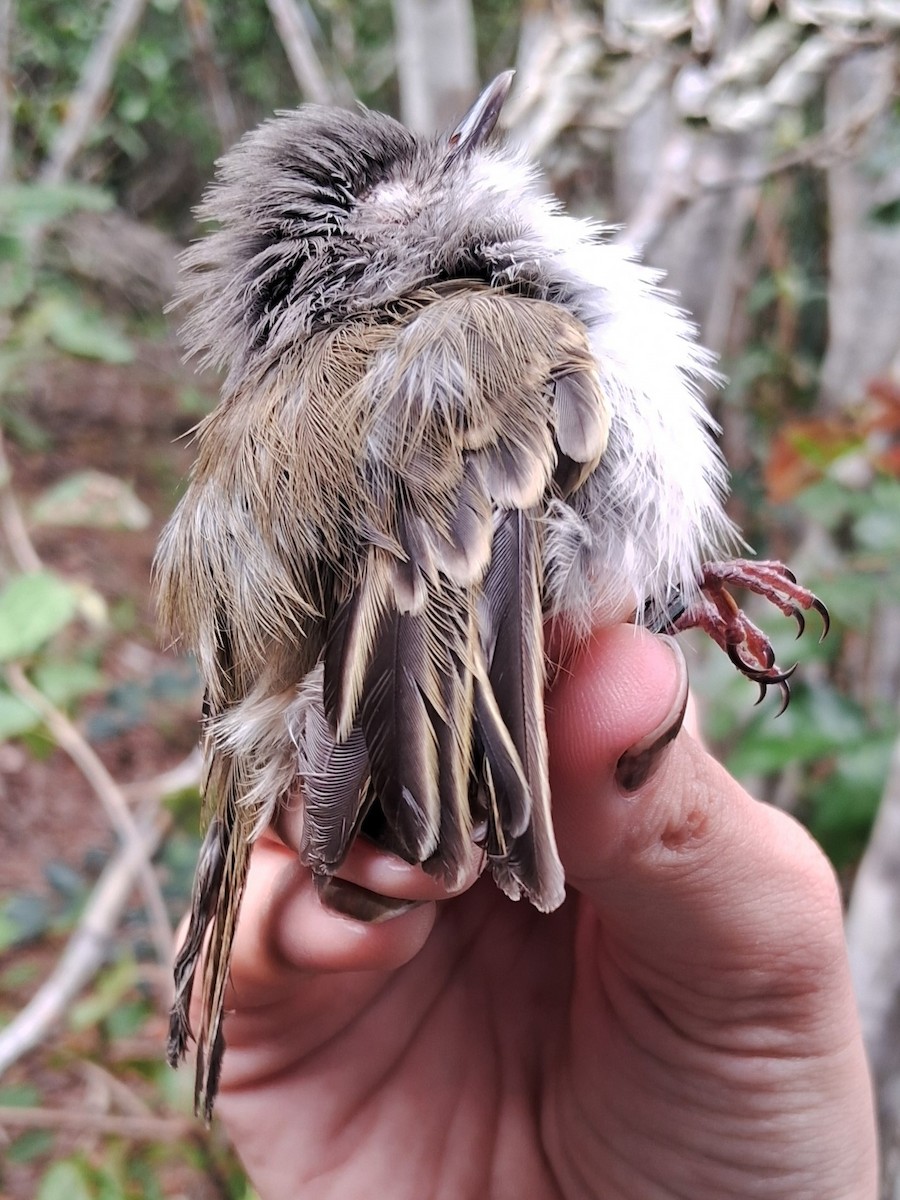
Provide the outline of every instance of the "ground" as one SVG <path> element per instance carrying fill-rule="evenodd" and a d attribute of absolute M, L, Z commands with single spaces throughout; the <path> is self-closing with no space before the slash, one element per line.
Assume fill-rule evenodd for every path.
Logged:
<path fill-rule="evenodd" d="M 153 515 L 149 527 L 140 531 L 38 527 L 31 532 L 38 552 L 49 568 L 93 586 L 107 601 L 110 626 L 102 633 L 81 626 L 64 635 L 59 652 L 97 658 L 105 687 L 78 706 L 76 720 L 120 785 L 148 779 L 184 760 L 196 741 L 200 697 L 190 664 L 159 643 L 150 585 L 151 560 L 159 531 L 175 502 L 193 454 L 187 432 L 197 420 L 195 383 L 171 340 L 135 342 L 136 362 L 121 367 L 68 359 L 43 364 L 32 377 L 25 417 L 47 440 L 37 451 L 12 441 L 9 447 L 15 493 L 24 509 L 43 490 L 78 469 L 95 468 L 127 480 Z M 36 935 L 0 957 L 0 1010 L 5 1020 L 29 999 L 58 958 L 84 898 L 115 844 L 107 819 L 83 777 L 64 754 L 41 737 L 0 744 L 0 898 L 33 918 Z M 162 1063 L 164 1027 L 158 966 L 143 961 L 138 908 L 120 934 L 134 968 L 121 995 L 101 1020 L 62 1029 L 2 1078 L 0 1102 L 59 1108 L 88 1106 L 125 1085 L 111 1109 L 122 1113 L 132 1104 L 164 1117 L 186 1112 L 183 1081 L 172 1084 Z M 11 1142 L 0 1175 L 0 1200 L 33 1200 L 50 1166 L 74 1155 L 85 1178 L 95 1179 L 84 1195 L 150 1195 L 149 1186 L 140 1184 L 140 1163 L 158 1181 L 161 1196 L 201 1198 L 242 1194 L 231 1165 L 199 1127 L 180 1147 L 134 1147 L 92 1134 L 21 1135 L 0 1125 L 0 1143 Z M 193 836 L 177 829 L 159 870 L 176 914 L 184 904 Z M 104 1003 L 99 984 L 86 998 Z M 197 820 L 194 809 L 182 821 L 186 830 Z M 119 1192 L 100 1189 L 120 1178 Z"/>

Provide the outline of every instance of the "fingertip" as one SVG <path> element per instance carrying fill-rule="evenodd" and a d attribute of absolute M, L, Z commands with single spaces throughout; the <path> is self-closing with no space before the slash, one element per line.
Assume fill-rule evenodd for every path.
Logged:
<path fill-rule="evenodd" d="M 383 910 L 379 920 L 361 919 L 352 912 L 342 911 L 320 898 L 312 880 L 307 878 L 288 894 L 280 906 L 273 928 L 274 945 L 282 962 L 292 970 L 325 974 L 377 970 L 393 970 L 403 965 L 415 956 L 423 946 L 434 924 L 437 906 L 432 902 L 408 903 L 391 911 Z"/>
<path fill-rule="evenodd" d="M 426 902 L 399 909 L 394 917 L 375 923 L 354 919 L 326 906 L 319 897 L 311 873 L 290 848 L 270 838 L 254 847 L 234 945 L 231 974 L 233 994 L 238 1007 L 270 1002 L 281 993 L 296 986 L 297 975 L 348 971 L 391 970 L 410 960 L 424 945 L 435 919 L 435 903 Z"/>
<path fill-rule="evenodd" d="M 681 650 L 673 640 L 628 624 L 597 631 L 558 677 L 547 701 L 547 723 L 554 790 L 577 791 L 613 770 L 622 755 L 632 747 L 640 747 L 682 719 L 687 693 L 687 670 Z"/>

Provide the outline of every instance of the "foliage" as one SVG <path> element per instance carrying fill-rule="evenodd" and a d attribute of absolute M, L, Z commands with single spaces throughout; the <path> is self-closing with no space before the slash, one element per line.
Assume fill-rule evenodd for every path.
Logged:
<path fill-rule="evenodd" d="M 700 648 L 692 658 L 692 674 L 707 703 L 708 734 L 729 765 L 764 797 L 789 804 L 809 825 L 839 867 L 852 870 L 871 827 L 897 726 L 895 699 L 869 682 L 855 665 L 876 655 L 879 622 L 900 591 L 900 464 L 883 450 L 896 436 L 900 404 L 876 390 L 860 412 L 823 415 L 817 411 L 819 365 L 827 343 L 828 209 L 823 173 L 808 165 L 767 181 L 747 227 L 740 265 L 742 326 L 729 345 L 725 367 L 732 380 L 718 407 L 727 442 L 744 455 L 735 483 L 735 514 L 760 553 L 780 556 L 804 534 L 803 574 L 831 609 L 835 629 L 826 644 L 796 643 L 803 670 L 790 709 L 774 721 L 772 700 L 753 710 L 748 685 L 721 655 Z M 16 181 L 0 185 L 0 421 L 26 466 L 59 437 L 52 421 L 33 417 L 28 405 L 37 364 L 87 362 L 113 367 L 133 365 L 147 330 L 105 303 L 42 252 L 43 233 L 74 215 L 118 208 L 189 237 L 191 210 L 221 148 L 181 4 L 154 0 L 117 63 L 110 93 L 78 162 L 78 180 L 50 186 L 39 178 L 108 9 L 105 1 L 18 0 L 12 81 Z M 154 509 L 88 452 L 78 469 L 24 487 L 0 477 L 38 540 L 47 535 L 47 567 L 15 567 L 9 545 L 0 549 L 0 742 L 10 742 L 29 764 L 53 750 L 42 716 L 2 680 L 5 666 L 20 667 L 46 700 L 75 718 L 89 743 L 116 748 L 137 731 L 151 729 L 160 759 L 194 719 L 195 677 L 170 661 L 122 679 L 114 667 L 118 653 L 150 650 L 152 635 L 133 616 L 147 587 L 143 577 L 119 604 L 119 623 L 106 612 L 107 564 L 101 550 L 85 571 L 70 568 L 51 535 L 64 529 L 72 544 L 114 530 L 136 542 L 164 516 L 172 495 Z M 162 1025 L 142 913 L 137 906 L 125 914 L 117 944 L 50 1050 L 51 1071 L 0 1090 L 0 1103 L 31 1107 L 60 1100 L 46 1075 L 59 1074 L 65 1096 L 82 1096 L 79 1063 L 97 1061 L 155 1114 L 187 1113 L 189 1082 L 161 1063 Z M 45 1130 L 23 1131 L 5 1148 L 6 1171 L 30 1169 L 37 1199 L 150 1197 L 189 1192 L 188 1177 L 211 1178 L 217 1195 L 252 1200 L 248 1183 L 219 1140 L 200 1131 L 171 1144 L 135 1143 L 105 1136 L 69 1140 Z M 80 862 L 50 858 L 34 887 L 0 895 L 0 975 L 6 1018 L 33 989 L 77 922 L 110 850 L 100 845 Z M 297 101 L 297 90 L 265 0 L 207 0 L 216 56 L 242 128 Z M 341 71 L 364 103 L 397 109 L 390 0 L 321 0 L 310 6 L 313 38 L 327 69 Z M 165 801 L 173 825 L 155 865 L 174 918 L 183 911 L 196 855 L 198 795 L 191 789 Z M 477 5 L 478 51 L 484 77 L 510 63 L 529 7 L 506 0 Z M 821 97 L 796 106 L 776 127 L 804 137 L 821 127 Z M 200 393 L 183 391 L 179 433 L 206 408 Z M 872 206 L 872 222 L 897 222 L 897 200 L 888 196 Z M 766 617 L 781 662 L 791 661 L 791 636 Z M 607 165 L 579 160 L 577 171 L 596 190 Z M 685 32 L 663 51 L 674 59 L 688 54 Z M 627 58 L 623 42 L 608 57 L 616 68 Z M 83 423 L 90 427 L 92 397 L 84 397 Z M 137 437 L 135 457 L 149 454 Z"/>

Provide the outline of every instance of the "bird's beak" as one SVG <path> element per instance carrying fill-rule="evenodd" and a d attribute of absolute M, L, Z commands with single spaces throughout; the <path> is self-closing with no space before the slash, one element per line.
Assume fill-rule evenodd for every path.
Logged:
<path fill-rule="evenodd" d="M 482 92 L 450 136 L 446 165 L 450 164 L 482 144 L 494 129 L 504 102 L 510 90 L 515 72 L 510 69 L 497 76 Z"/>

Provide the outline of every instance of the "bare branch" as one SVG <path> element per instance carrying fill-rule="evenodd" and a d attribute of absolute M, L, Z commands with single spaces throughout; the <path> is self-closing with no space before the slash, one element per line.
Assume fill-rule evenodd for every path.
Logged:
<path fill-rule="evenodd" d="M 10 465 L 7 457 L 3 430 L 0 426 L 0 524 L 14 561 L 19 570 L 26 573 L 41 570 L 43 565 L 30 538 L 22 512 L 12 488 L 12 478 Z"/>
<path fill-rule="evenodd" d="M 90 1110 L 107 1111 L 114 1106 L 125 1116 L 146 1117 L 153 1117 L 153 1112 L 151 1108 L 124 1079 L 120 1079 L 100 1063 L 85 1059 L 78 1066 L 86 1084 L 85 1107 Z"/>
<path fill-rule="evenodd" d="M 503 110 L 503 120 L 517 141 L 528 148 L 529 153 L 537 157 L 555 144 L 563 130 L 572 125 L 583 108 L 586 94 L 594 89 L 592 76 L 603 49 L 595 22 L 567 4 L 551 10 L 531 5 L 523 14 L 516 64 L 516 84 Z"/>
<path fill-rule="evenodd" d="M 4 672 L 11 691 L 39 714 L 56 742 L 72 760 L 95 792 L 122 844 L 142 854 L 145 843 L 120 788 L 94 751 L 67 716 L 30 682 L 20 664 L 9 664 Z M 173 952 L 173 935 L 165 904 L 150 859 L 145 857 L 140 860 L 136 874 L 141 887 L 157 955 L 161 962 L 170 962 Z"/>
<path fill-rule="evenodd" d="M 874 829 L 856 878 L 847 919 L 848 948 L 862 1025 L 876 1083 L 883 1134 L 883 1149 L 893 1179 L 900 1164 L 900 977 L 900 743 L 898 739 Z"/>
<path fill-rule="evenodd" d="M 138 829 L 138 840 L 124 844 L 106 866 L 91 895 L 77 927 L 51 973 L 29 1002 L 0 1033 L 0 1075 L 14 1063 L 42 1043 L 66 1012 L 83 987 L 90 981 L 106 961 L 116 928 L 135 885 L 161 841 L 170 820 L 167 816 L 153 824 Z"/>
<path fill-rule="evenodd" d="M 206 0 L 183 0 L 187 26 L 192 45 L 194 68 L 207 99 L 209 109 L 219 134 L 220 142 L 223 150 L 233 144 L 240 131 L 238 118 L 226 77 L 216 58 L 214 34 Z"/>
<path fill-rule="evenodd" d="M 335 91 L 320 61 L 302 13 L 294 0 L 267 0 L 267 4 L 300 91 L 304 98 L 315 103 L 326 105 L 336 103 Z"/>
<path fill-rule="evenodd" d="M 13 164 L 12 157 L 13 141 L 12 136 L 13 124 L 11 100 L 13 88 L 11 75 L 13 16 L 13 0 L 0 0 L 0 185 L 7 182 L 13 177 Z"/>
<path fill-rule="evenodd" d="M 645 188 L 635 210 L 630 214 L 627 227 L 616 236 L 616 240 L 638 250 L 645 251 L 671 222 L 675 214 L 697 194 L 694 171 L 696 140 L 689 131 L 677 125 L 670 134 L 660 157 L 659 168 L 654 177 L 652 186 Z"/>
<path fill-rule="evenodd" d="M 173 768 L 147 780 L 141 780 L 123 785 L 122 790 L 125 795 L 148 804 L 152 807 L 162 798 L 195 787 L 199 787 L 202 767 L 202 754 L 198 747 L 194 749 L 190 754 Z"/>
<path fill-rule="evenodd" d="M 65 179 L 74 160 L 82 148 L 100 113 L 111 84 L 117 59 L 137 26 L 148 0 L 114 0 L 107 13 L 102 32 L 84 62 L 79 82 L 67 105 L 65 118 L 57 133 L 47 159 L 39 174 L 40 181 L 50 184 L 59 184 Z"/>
<path fill-rule="evenodd" d="M 471 0 L 393 0 L 401 115 L 405 124 L 419 132 L 430 133 L 449 126 L 461 117 L 473 99 L 477 84 L 475 31 Z"/>
<path fill-rule="evenodd" d="M 0 1128 L 61 1130 L 76 1132 L 89 1132 L 140 1141 L 172 1142 L 196 1134 L 196 1124 L 187 1118 L 126 1115 L 117 1115 L 83 1109 L 55 1109 L 51 1108 L 0 1106 Z"/>

